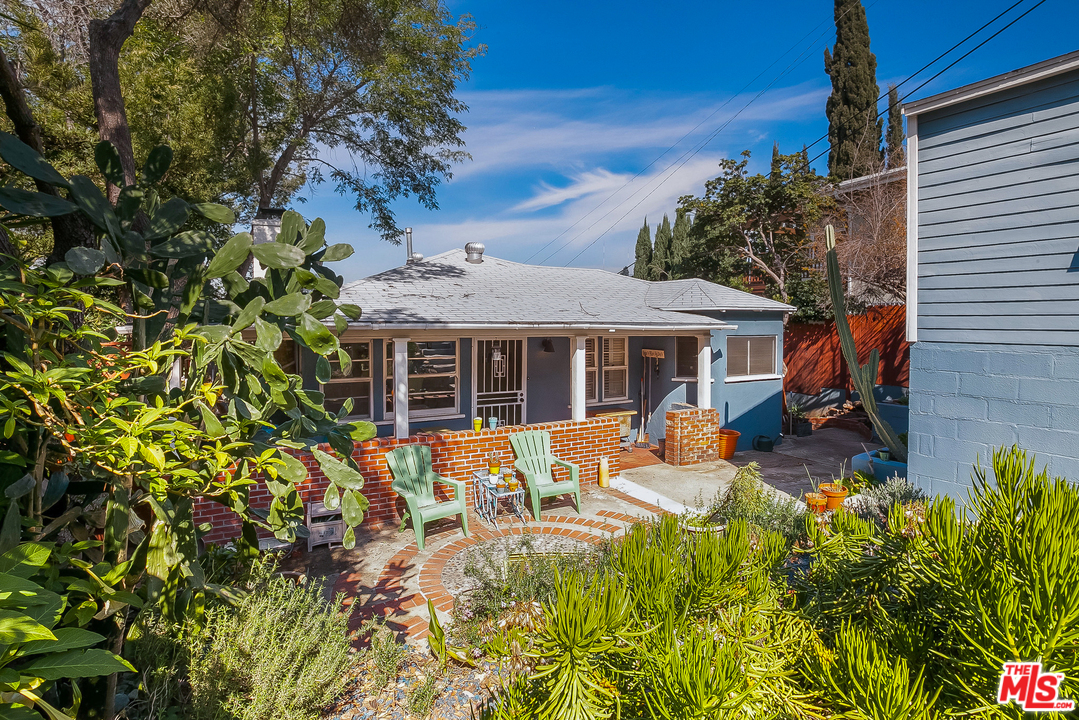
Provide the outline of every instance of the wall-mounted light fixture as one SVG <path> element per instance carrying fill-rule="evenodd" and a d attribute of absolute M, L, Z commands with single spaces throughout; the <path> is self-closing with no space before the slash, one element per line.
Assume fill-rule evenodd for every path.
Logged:
<path fill-rule="evenodd" d="M 500 378 L 505 377 L 506 373 L 506 363 L 500 346 L 497 345 L 492 348 L 490 355 L 493 376 Z"/>
<path fill-rule="evenodd" d="M 554 351 L 553 341 L 549 338 L 543 338 L 541 345 L 542 352 L 547 353 L 553 353 Z"/>

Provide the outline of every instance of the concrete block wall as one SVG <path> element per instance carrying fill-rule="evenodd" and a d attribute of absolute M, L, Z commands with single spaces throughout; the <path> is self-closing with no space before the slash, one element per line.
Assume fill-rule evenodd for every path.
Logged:
<path fill-rule="evenodd" d="M 485 467 L 489 452 L 497 452 L 503 463 L 512 464 L 516 457 L 508 440 L 512 434 L 524 430 L 545 430 L 551 433 L 553 455 L 579 466 L 579 479 L 582 489 L 598 484 L 599 458 L 608 457 L 611 476 L 619 474 L 620 424 L 616 418 L 591 418 L 579 423 L 570 421 L 503 427 L 475 432 L 470 430 L 422 434 L 405 439 L 379 438 L 355 445 L 353 455 L 365 480 L 362 492 L 371 505 L 362 522 L 376 526 L 399 523 L 405 502 L 390 487 L 392 476 L 386 462 L 386 453 L 401 445 L 424 444 L 431 446 L 433 471 L 447 478 L 467 481 L 466 500 L 468 507 L 474 507 L 474 497 L 471 481 L 471 473 Z M 239 536 L 240 518 L 228 508 L 206 499 L 197 502 L 194 511 L 196 524 L 210 522 L 214 528 L 203 538 L 207 542 L 220 544 Z M 298 488 L 305 503 L 321 501 L 328 483 L 313 456 L 306 452 L 296 452 L 308 469 L 308 480 Z M 251 507 L 268 508 L 272 498 L 264 483 L 259 483 L 250 489 Z M 568 470 L 556 466 L 553 473 L 556 481 L 568 479 Z M 335 455 L 327 444 L 320 448 Z"/>
<path fill-rule="evenodd" d="M 719 459 L 718 441 L 719 435 L 719 412 L 714 408 L 683 408 L 685 409 L 668 410 L 666 414 L 666 436 L 664 457 L 668 464 L 681 466 L 713 461 Z"/>
<path fill-rule="evenodd" d="M 995 447 L 1016 445 L 1036 455 L 1037 467 L 1048 466 L 1050 474 L 1079 482 L 1079 348 L 1067 347 L 919 342 L 911 348 L 910 385 L 909 477 L 930 494 L 949 495 L 963 501 L 976 457 L 988 469 Z"/>

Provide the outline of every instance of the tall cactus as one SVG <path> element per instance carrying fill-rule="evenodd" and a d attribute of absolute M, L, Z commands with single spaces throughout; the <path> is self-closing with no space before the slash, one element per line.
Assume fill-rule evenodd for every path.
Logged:
<path fill-rule="evenodd" d="M 872 349 L 867 365 L 859 365 L 857 351 L 847 317 L 842 277 L 839 268 L 834 229 L 829 224 L 826 228 L 827 266 L 827 277 L 842 353 L 851 374 L 853 385 L 860 395 L 864 409 L 868 415 L 878 435 L 888 447 L 895 459 L 905 463 L 907 459 L 907 449 L 893 429 L 880 415 L 873 392 L 879 372 L 879 350 Z"/>

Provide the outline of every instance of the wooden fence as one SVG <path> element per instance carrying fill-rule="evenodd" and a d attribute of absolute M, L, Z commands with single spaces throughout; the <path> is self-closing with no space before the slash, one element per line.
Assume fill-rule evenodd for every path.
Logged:
<path fill-rule="evenodd" d="M 784 359 L 786 367 L 784 386 L 785 391 L 813 395 L 819 394 L 822 388 L 850 388 L 849 374 L 843 361 L 834 322 L 823 323 L 791 324 L 786 327 L 784 338 Z M 859 354 L 859 362 L 866 363 L 870 351 L 875 348 L 880 351 L 881 369 L 877 384 L 907 387 L 909 382 L 909 344 L 905 339 L 905 306 L 881 306 L 870 308 L 865 314 L 848 316 Z"/>

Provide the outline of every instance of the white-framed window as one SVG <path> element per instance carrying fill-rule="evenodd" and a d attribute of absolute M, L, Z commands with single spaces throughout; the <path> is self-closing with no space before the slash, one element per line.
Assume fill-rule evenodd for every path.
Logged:
<path fill-rule="evenodd" d="M 451 415 L 459 413 L 459 364 L 458 343 L 454 340 L 408 342 L 408 409 L 410 417 Z M 386 341 L 386 384 L 385 400 L 387 418 L 393 414 L 394 386 L 394 342 Z"/>
<path fill-rule="evenodd" d="M 698 338 L 694 336 L 678 336 L 676 340 L 676 378 L 696 379 L 698 374 Z"/>
<path fill-rule="evenodd" d="M 341 348 L 351 360 L 351 364 L 343 368 L 336 353 L 327 357 L 331 367 L 331 376 L 329 381 L 322 386 L 322 390 L 325 395 L 325 407 L 332 412 L 337 412 L 348 398 L 352 398 L 353 404 L 349 417 L 370 419 L 372 412 L 372 390 L 371 343 L 367 342 L 341 343 Z"/>
<path fill-rule="evenodd" d="M 769 336 L 742 336 L 732 335 L 727 337 L 727 377 L 732 378 L 776 375 L 776 355 L 777 337 L 773 335 Z"/>
<path fill-rule="evenodd" d="M 628 399 L 628 343 L 626 337 L 587 337 L 586 341 L 585 354 L 585 386 L 586 402 L 591 404 Z"/>

